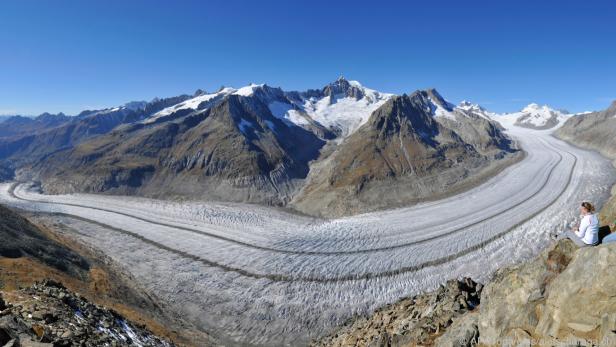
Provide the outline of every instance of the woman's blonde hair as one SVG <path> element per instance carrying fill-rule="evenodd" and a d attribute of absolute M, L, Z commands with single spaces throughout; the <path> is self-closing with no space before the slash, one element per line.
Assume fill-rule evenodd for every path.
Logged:
<path fill-rule="evenodd" d="M 594 213 L 595 211 L 595 207 L 589 202 L 582 202 L 581 206 L 585 208 L 589 213 Z"/>

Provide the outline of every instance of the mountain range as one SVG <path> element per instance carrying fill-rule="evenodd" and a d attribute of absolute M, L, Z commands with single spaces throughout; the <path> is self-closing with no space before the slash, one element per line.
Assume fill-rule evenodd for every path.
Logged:
<path fill-rule="evenodd" d="M 252 84 L 238 89 L 226 87 L 214 92 L 197 91 L 193 94 L 142 102 L 133 102 L 110 109 L 84 111 L 74 117 L 46 114 L 34 118 L 13 117 L 0 124 L 0 166 L 7 177 L 14 172 L 18 179 L 39 180 L 46 193 L 88 192 L 141 195 L 164 198 L 183 198 L 256 203 L 289 207 L 312 215 L 337 216 L 387 208 L 445 196 L 475 185 L 520 158 L 521 154 L 495 119 L 512 119 L 512 115 L 499 116 L 469 102 L 454 105 L 448 102 L 433 88 L 400 95 L 382 93 L 365 87 L 358 82 L 340 78 L 320 88 L 303 91 L 286 91 L 263 84 Z M 564 115 L 548 108 L 530 105 L 514 118 L 518 124 L 546 128 L 560 124 Z"/>

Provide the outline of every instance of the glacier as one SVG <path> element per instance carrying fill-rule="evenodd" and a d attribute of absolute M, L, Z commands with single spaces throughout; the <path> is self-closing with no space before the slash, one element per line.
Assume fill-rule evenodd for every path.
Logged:
<path fill-rule="evenodd" d="M 527 152 L 525 158 L 477 187 L 446 199 L 400 208 L 329 220 L 300 215 L 280 209 L 236 203 L 175 202 L 136 197 L 86 194 L 42 195 L 33 184 L 24 183 L 0 183 L 0 201 L 11 206 L 40 213 L 39 222 L 66 226 L 65 232 L 76 241 L 102 251 L 126 270 L 150 293 L 206 331 L 231 344 L 268 345 L 302 345 L 328 332 L 354 315 L 361 315 L 400 298 L 433 289 L 448 279 L 466 276 L 484 282 L 500 267 L 531 258 L 551 242 L 549 234 L 563 229 L 577 218 L 577 207 L 582 200 L 589 200 L 601 205 L 609 195 L 616 173 L 610 162 L 596 153 L 577 148 L 551 136 L 551 131 L 514 127 L 511 122 L 503 122 L 509 135 Z"/>

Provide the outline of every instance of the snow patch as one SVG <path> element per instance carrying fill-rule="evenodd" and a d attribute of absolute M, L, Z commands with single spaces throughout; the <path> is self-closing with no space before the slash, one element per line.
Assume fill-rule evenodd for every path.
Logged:
<path fill-rule="evenodd" d="M 345 97 L 344 95 L 326 96 L 320 99 L 311 98 L 304 100 L 302 107 L 305 113 L 317 122 L 326 127 L 340 129 L 342 137 L 346 137 L 366 123 L 372 113 L 386 102 L 394 94 L 386 94 L 377 92 L 367 88 L 362 89 L 364 96 L 358 100 L 352 97 Z"/>
<path fill-rule="evenodd" d="M 442 117 L 454 120 L 456 119 L 454 112 L 450 109 L 443 107 L 440 103 L 435 101 L 432 97 L 428 97 L 431 109 L 431 113 L 436 117 Z"/>
<path fill-rule="evenodd" d="M 294 106 L 293 104 L 279 101 L 274 101 L 269 103 L 268 107 L 273 115 L 278 118 L 288 123 L 299 125 L 307 125 L 311 123 L 304 117 L 301 114 Z"/>

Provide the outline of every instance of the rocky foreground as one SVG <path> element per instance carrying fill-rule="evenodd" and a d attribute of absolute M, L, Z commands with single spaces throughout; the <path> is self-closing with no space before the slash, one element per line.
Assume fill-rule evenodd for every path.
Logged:
<path fill-rule="evenodd" d="M 433 292 L 405 299 L 376 311 L 372 316 L 357 318 L 321 340 L 313 342 L 313 346 L 413 346 L 417 345 L 460 346 L 616 346 L 616 277 L 613 270 L 616 265 L 616 245 L 607 245 L 578 249 L 567 239 L 553 245 L 532 261 L 498 271 L 490 282 L 483 287 L 469 279 L 453 281 Z"/>
<path fill-rule="evenodd" d="M 71 292 L 59 283 L 52 281 L 45 281 L 17 291 L 0 295 L 0 346 L 10 347 L 23 346 L 41 347 L 82 346 L 172 346 L 173 344 L 154 335 L 144 327 L 132 323 L 116 312 L 93 304 L 89 302 L 78 294 Z"/>
<path fill-rule="evenodd" d="M 482 285 L 476 283 L 468 278 L 461 281 L 451 280 L 433 292 L 404 299 L 396 303 L 378 310 L 369 318 L 361 317 L 349 322 L 338 331 L 331 335 L 313 343 L 313 346 L 403 346 L 415 344 L 428 345 L 436 343 L 444 343 L 448 335 L 438 337 L 449 328 L 453 331 L 461 331 L 454 338 L 460 337 L 468 345 L 476 344 L 478 335 L 476 320 L 469 325 L 467 317 L 475 317 L 475 309 L 479 303 L 482 289 Z"/>

